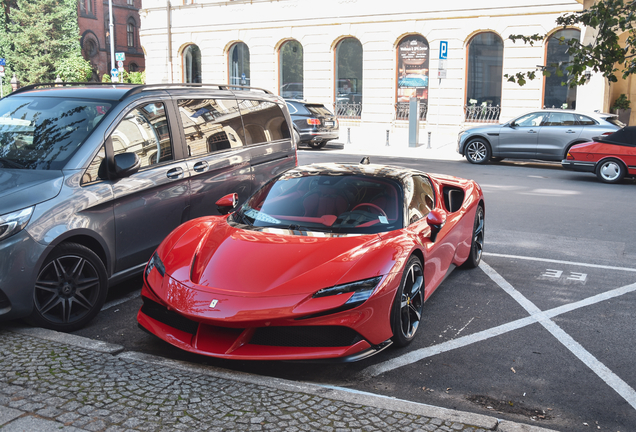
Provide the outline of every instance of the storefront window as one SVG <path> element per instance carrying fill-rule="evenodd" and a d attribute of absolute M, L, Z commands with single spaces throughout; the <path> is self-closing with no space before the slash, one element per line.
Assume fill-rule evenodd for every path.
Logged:
<path fill-rule="evenodd" d="M 248 86 L 250 85 L 250 58 L 249 49 L 246 44 L 239 42 L 232 46 L 229 52 L 230 78 L 229 83 L 233 85 Z"/>
<path fill-rule="evenodd" d="M 468 45 L 468 68 L 466 114 L 466 121 L 486 122 L 493 121 L 498 121 L 501 107 L 503 50 L 503 40 L 496 34 L 489 31 L 475 35 Z"/>
<path fill-rule="evenodd" d="M 417 35 L 412 35 L 402 39 L 398 46 L 397 58 L 398 76 L 396 118 L 404 120 L 408 119 L 409 111 L 409 102 L 411 97 L 417 97 L 420 101 L 420 107 L 419 118 L 422 120 L 426 119 L 428 100 L 429 66 L 429 45 L 427 41 L 424 37 Z"/>
<path fill-rule="evenodd" d="M 339 43 L 336 49 L 336 116 L 343 118 L 361 118 L 362 105 L 363 71 L 362 67 L 363 61 L 363 51 L 361 42 L 354 38 L 346 38 Z"/>
<path fill-rule="evenodd" d="M 547 43 L 546 64 L 551 75 L 545 78 L 544 97 L 544 106 L 548 107 L 576 109 L 576 88 L 571 88 L 566 85 L 562 85 L 562 82 L 566 82 L 569 77 L 569 73 L 565 70 L 563 76 L 558 76 L 555 69 L 550 67 L 551 64 L 560 63 L 567 63 L 572 61 L 572 57 L 567 53 L 568 46 L 565 42 L 571 39 L 580 40 L 580 31 L 576 29 L 567 29 L 557 31 L 549 38 Z M 564 44 L 560 43 L 560 38 L 564 38 Z"/>
<path fill-rule="evenodd" d="M 284 43 L 281 47 L 279 54 L 280 75 L 279 79 L 280 85 L 280 95 L 286 99 L 304 99 L 303 82 L 303 47 L 298 41 L 292 40 Z"/>
<path fill-rule="evenodd" d="M 201 53 L 199 48 L 195 45 L 189 45 L 184 51 L 183 55 L 184 69 L 184 83 L 201 83 Z"/>

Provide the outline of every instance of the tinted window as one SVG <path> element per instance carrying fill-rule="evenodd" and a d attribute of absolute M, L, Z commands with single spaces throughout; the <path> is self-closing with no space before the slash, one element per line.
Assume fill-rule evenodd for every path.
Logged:
<path fill-rule="evenodd" d="M 118 125 L 111 135 L 114 154 L 134 151 L 140 159 L 142 168 L 152 165 L 173 160 L 173 155 L 165 108 L 162 103 L 150 103 L 131 110 Z"/>
<path fill-rule="evenodd" d="M 306 107 L 313 115 L 318 116 L 333 116 L 333 114 L 323 105 L 306 105 Z"/>
<path fill-rule="evenodd" d="M 609 117 L 605 119 L 608 122 L 620 128 L 622 128 L 626 126 L 626 124 L 625 124 L 619 120 L 617 116 L 615 117 Z"/>
<path fill-rule="evenodd" d="M 514 121 L 514 126 L 529 127 L 535 127 L 540 126 L 543 120 L 547 117 L 548 113 L 530 113 L 532 114 L 525 115 Z"/>
<path fill-rule="evenodd" d="M 428 178 L 421 176 L 413 176 L 412 178 L 405 182 L 406 198 L 409 203 L 408 210 L 409 224 L 413 223 L 427 216 L 430 211 L 434 208 L 434 193 L 433 188 Z"/>
<path fill-rule="evenodd" d="M 242 116 L 244 128 L 244 140 L 247 145 L 256 144 L 290 138 L 290 134 L 289 127 L 282 110 L 278 104 L 266 101 L 250 100 L 239 101 L 240 112 Z"/>
<path fill-rule="evenodd" d="M 333 233 L 377 233 L 402 228 L 403 222 L 400 188 L 397 183 L 389 179 L 358 175 L 300 175 L 295 172 L 281 175 L 277 180 L 268 183 L 251 197 L 241 208 L 233 220 L 239 223 L 251 225 L 256 227 L 286 229 L 294 231 L 313 231 Z"/>
<path fill-rule="evenodd" d="M 243 142 L 241 136 L 243 127 L 236 100 L 230 99 L 193 99 L 189 100 L 179 100 L 178 104 L 186 140 L 190 156 L 197 156 L 243 146 Z"/>
<path fill-rule="evenodd" d="M 574 114 L 565 112 L 561 113 L 556 113 L 552 112 L 549 116 L 548 120 L 544 124 L 544 126 L 571 126 L 577 124 Z"/>
<path fill-rule="evenodd" d="M 81 145 L 111 106 L 111 102 L 78 100 L 47 97 L 8 97 L 0 100 L 0 167 L 11 168 L 54 170 L 62 169 L 66 163 Z"/>
<path fill-rule="evenodd" d="M 594 120 L 586 116 L 585 116 L 577 114 L 575 115 L 576 117 L 579 125 L 594 125 L 597 123 Z"/>

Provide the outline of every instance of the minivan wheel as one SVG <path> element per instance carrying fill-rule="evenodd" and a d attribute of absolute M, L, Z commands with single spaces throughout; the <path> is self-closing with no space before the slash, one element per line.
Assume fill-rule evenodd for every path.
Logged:
<path fill-rule="evenodd" d="M 491 151 L 489 143 L 482 139 L 477 138 L 469 141 L 466 145 L 465 152 L 465 156 L 467 160 L 471 163 L 476 164 L 485 164 L 490 160 L 491 156 Z"/>
<path fill-rule="evenodd" d="M 34 295 L 34 308 L 28 320 L 35 325 L 59 331 L 73 331 L 81 328 L 97 315 L 104 303 L 107 294 L 108 280 L 104 265 L 100 259 L 93 251 L 82 245 L 74 243 L 65 243 L 54 249 L 44 262 L 35 282 Z"/>

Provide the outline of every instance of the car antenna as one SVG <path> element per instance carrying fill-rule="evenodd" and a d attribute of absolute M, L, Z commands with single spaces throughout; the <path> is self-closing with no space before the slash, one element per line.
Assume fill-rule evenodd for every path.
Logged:
<path fill-rule="evenodd" d="M 370 163 L 370 158 L 367 156 L 365 156 L 360 162 L 360 164 L 367 165 L 371 164 Z"/>

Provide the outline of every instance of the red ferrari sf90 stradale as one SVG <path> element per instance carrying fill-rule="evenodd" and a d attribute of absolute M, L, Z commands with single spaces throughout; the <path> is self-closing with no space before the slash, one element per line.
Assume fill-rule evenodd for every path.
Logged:
<path fill-rule="evenodd" d="M 173 345 L 190 352 L 227 359 L 290 360 L 338 358 L 344 361 L 358 360 L 378 352 L 393 343 L 403 347 L 412 341 L 421 321 L 424 303 L 455 266 L 476 267 L 480 262 L 484 241 L 484 201 L 481 189 L 475 181 L 391 166 L 373 165 L 366 162 L 359 164 L 319 164 L 297 167 L 268 182 L 237 209 L 235 194 L 224 197 L 216 203 L 225 216 L 209 216 L 190 221 L 175 229 L 160 245 L 150 260 L 144 273 L 143 304 L 136 319 L 144 329 Z"/>

